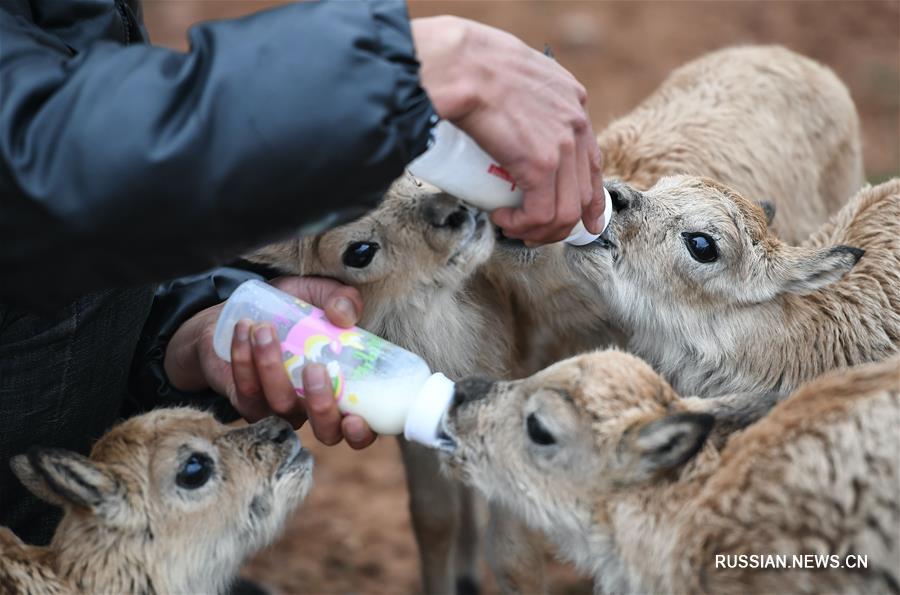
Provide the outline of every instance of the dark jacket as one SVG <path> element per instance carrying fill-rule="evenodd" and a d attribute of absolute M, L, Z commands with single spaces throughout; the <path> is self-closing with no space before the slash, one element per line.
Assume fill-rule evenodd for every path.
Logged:
<path fill-rule="evenodd" d="M 136 409 L 183 402 L 211 405 L 221 416 L 234 416 L 223 399 L 206 393 L 183 395 L 167 386 L 161 364 L 166 343 L 180 322 L 201 308 L 222 300 L 249 272 L 229 268 L 161 284 L 152 308 L 153 282 L 203 270 L 231 258 L 251 246 L 301 230 L 314 231 L 356 215 L 373 206 L 404 165 L 425 148 L 433 110 L 420 84 L 404 3 L 314 2 L 286 6 L 242 19 L 198 25 L 190 33 L 191 51 L 184 53 L 148 46 L 137 0 L 0 0 L 0 521 L 31 543 L 47 543 L 61 511 L 30 496 L 12 475 L 6 459 L 35 445 L 83 452 L 119 417 L 130 376 Z"/>
<path fill-rule="evenodd" d="M 356 216 L 372 207 L 406 164 L 425 149 L 433 109 L 418 80 L 418 70 L 404 2 L 304 2 L 266 11 L 242 19 L 201 24 L 189 32 L 191 51 L 183 53 L 147 45 L 138 0 L 3 0 L 0 4 L 0 301 L 47 308 L 94 289 L 130 286 L 199 271 L 231 258 L 249 248 L 298 231 L 314 232 Z"/>

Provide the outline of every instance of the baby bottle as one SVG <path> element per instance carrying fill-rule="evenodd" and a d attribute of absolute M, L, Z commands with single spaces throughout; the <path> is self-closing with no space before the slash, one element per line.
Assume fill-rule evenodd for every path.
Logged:
<path fill-rule="evenodd" d="M 340 328 L 328 322 L 323 311 L 263 282 L 251 280 L 240 285 L 228 300 L 218 320 L 213 339 L 215 352 L 224 360 L 230 361 L 230 351 L 235 324 L 242 319 L 273 323 L 281 343 L 284 365 L 298 394 L 303 395 L 301 372 L 304 365 L 311 362 L 324 363 L 333 384 L 334 394 L 340 412 L 362 416 L 374 431 L 383 434 L 404 434 L 406 438 L 433 447 L 443 447 L 440 430 L 441 420 L 453 397 L 454 383 L 440 373 L 432 374 L 426 362 L 420 357 L 360 328 Z"/>
<path fill-rule="evenodd" d="M 407 167 L 411 174 L 476 207 L 490 211 L 503 207 L 518 207 L 522 204 L 523 193 L 509 174 L 467 134 L 446 120 L 440 120 L 434 128 L 428 149 Z M 590 233 L 580 220 L 565 242 L 577 246 L 585 245 L 597 239 L 598 235 Z M 602 226 L 605 231 L 612 216 L 611 197 L 604 187 L 605 203 Z"/>

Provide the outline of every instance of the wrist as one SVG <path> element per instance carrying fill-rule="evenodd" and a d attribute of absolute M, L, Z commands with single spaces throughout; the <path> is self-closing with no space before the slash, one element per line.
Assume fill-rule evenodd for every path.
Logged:
<path fill-rule="evenodd" d="M 209 384 L 206 379 L 202 369 L 201 358 L 201 345 L 203 340 L 205 327 L 203 323 L 205 316 L 200 315 L 186 321 L 174 334 L 166 347 L 163 363 L 163 368 L 170 385 L 179 391 L 192 392 L 209 388 Z"/>
<path fill-rule="evenodd" d="M 411 20 L 412 35 L 420 65 L 420 81 L 430 98 L 438 115 L 445 119 L 456 120 L 463 118 L 478 108 L 481 102 L 481 85 L 477 82 L 482 70 L 477 63 L 467 59 L 475 32 L 470 21 L 455 16 L 439 16 Z"/>

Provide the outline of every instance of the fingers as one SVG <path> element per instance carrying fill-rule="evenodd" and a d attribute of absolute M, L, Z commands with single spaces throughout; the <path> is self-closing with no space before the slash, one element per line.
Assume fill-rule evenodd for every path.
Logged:
<path fill-rule="evenodd" d="M 587 134 L 579 134 L 576 141 L 576 157 L 575 155 L 578 183 L 578 195 L 582 210 L 582 215 L 586 215 L 586 211 L 591 205 L 593 198 L 593 193 L 592 180 L 593 174 L 591 164 L 592 156 L 590 143 L 596 145 L 596 141 L 593 137 L 592 127 L 588 126 Z"/>
<path fill-rule="evenodd" d="M 345 438 L 352 448 L 359 449 L 369 446 L 377 437 L 363 419 L 356 416 L 342 416 L 334 399 L 332 383 L 325 368 L 320 364 L 310 364 L 302 371 L 305 398 L 299 397 L 284 367 L 282 350 L 274 326 L 266 323 L 254 324 L 249 320 L 241 320 L 236 324 L 231 350 L 231 365 L 224 364 L 228 382 L 222 382 L 236 409 L 247 420 L 253 422 L 274 414 L 287 419 L 296 429 L 309 418 L 316 438 L 327 445 L 335 445 Z M 273 285 L 322 308 L 334 324 L 346 327 L 355 324 L 362 309 L 362 300 L 358 291 L 335 280 L 315 277 L 283 277 L 274 281 Z"/>
<path fill-rule="evenodd" d="M 375 441 L 376 435 L 369 427 L 367 423 L 361 417 L 353 415 L 348 415 L 343 418 L 341 424 L 343 434 L 348 444 L 351 448 L 359 450 L 367 447 Z"/>
<path fill-rule="evenodd" d="M 584 209 L 582 219 L 587 229 L 592 233 L 597 234 L 602 233 L 603 229 L 601 221 L 605 208 L 605 200 L 603 186 L 602 166 L 603 162 L 601 153 L 592 128 L 588 128 L 590 136 L 586 154 L 589 172 L 590 200 Z"/>
<path fill-rule="evenodd" d="M 350 448 L 361 449 L 373 444 L 376 436 L 362 418 L 354 415 L 342 416 L 333 393 L 333 385 L 325 367 L 317 363 L 310 363 L 302 371 L 306 408 L 313 431 L 317 439 L 327 445 L 335 445 L 345 438 Z"/>
<path fill-rule="evenodd" d="M 551 175 L 544 175 L 539 181 L 539 186 L 524 192 L 522 208 L 497 210 L 492 215 L 493 222 L 501 227 L 507 237 L 524 240 L 527 244 L 543 244 L 562 240 L 566 238 L 582 215 L 582 191 L 580 187 L 578 158 L 583 156 L 576 154 L 576 143 L 574 138 L 561 142 L 558 148 L 558 165 Z"/>
<path fill-rule="evenodd" d="M 582 204 L 580 194 L 578 175 L 578 165 L 576 159 L 575 142 L 562 148 L 562 158 L 559 171 L 556 178 L 557 214 L 552 226 L 542 230 L 533 238 L 529 240 L 545 243 L 565 239 L 582 216 Z"/>
<path fill-rule="evenodd" d="M 327 445 L 334 445 L 340 442 L 343 436 L 341 415 L 334 398 L 332 384 L 324 365 L 316 363 L 310 363 L 304 368 L 302 373 L 307 413 L 315 435 L 318 440 Z"/>
<path fill-rule="evenodd" d="M 556 175 L 558 167 L 556 156 L 547 156 L 530 168 L 529 179 L 523 181 L 525 188 L 522 206 L 518 208 L 501 208 L 492 212 L 491 219 L 495 224 L 503 229 L 505 235 L 510 238 L 524 240 L 549 225 L 555 220 L 557 207 L 556 194 Z"/>
<path fill-rule="evenodd" d="M 234 375 L 235 407 L 244 418 L 252 423 L 273 414 L 287 419 L 297 429 L 309 418 L 316 438 L 327 445 L 335 445 L 345 438 L 352 448 L 361 449 L 371 445 L 376 437 L 363 419 L 352 415 L 343 417 L 334 398 L 332 383 L 325 367 L 315 363 L 307 365 L 302 372 L 305 399 L 298 397 L 283 366 L 281 349 L 273 327 L 267 324 L 254 325 L 248 320 L 240 320 L 236 326 L 232 346 L 232 370 Z"/>
<path fill-rule="evenodd" d="M 254 422 L 267 417 L 271 413 L 267 405 L 256 370 L 250 336 L 252 321 L 248 320 L 241 320 L 236 324 L 231 347 L 231 365 L 233 377 L 233 404 L 240 414 L 248 421 Z"/>
<path fill-rule="evenodd" d="M 337 280 L 323 277 L 304 276 L 304 277 L 291 276 L 278 278 L 270 282 L 276 287 L 293 295 L 298 298 L 324 310 L 329 320 L 334 324 L 345 328 L 353 326 L 357 323 L 362 312 L 363 304 L 361 295 L 357 289 L 343 284 Z"/>
<path fill-rule="evenodd" d="M 253 326 L 250 332 L 253 360 L 266 407 L 274 413 L 286 419 L 296 427 L 302 425 L 306 418 L 305 407 L 293 386 L 283 365 L 283 357 L 280 345 L 274 327 L 269 324 L 264 323 Z"/>

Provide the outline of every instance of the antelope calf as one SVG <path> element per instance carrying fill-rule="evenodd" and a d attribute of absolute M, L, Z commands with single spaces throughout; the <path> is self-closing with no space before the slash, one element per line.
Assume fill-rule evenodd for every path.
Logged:
<path fill-rule="evenodd" d="M 900 357 L 844 370 L 809 382 L 759 420 L 766 409 L 754 395 L 738 395 L 721 399 L 683 399 L 643 361 L 619 351 L 586 354 L 561 362 L 522 381 L 494 383 L 477 379 L 460 382 L 445 428 L 457 445 L 445 462 L 491 499 L 503 502 L 556 542 L 563 554 L 594 579 L 597 593 L 867 593 L 896 592 L 900 583 L 900 432 Z M 724 434 L 718 441 L 709 439 L 721 424 Z M 815 566 L 825 558 L 827 568 Z"/>
<path fill-rule="evenodd" d="M 900 178 L 861 191 L 802 246 L 792 246 L 779 240 L 768 227 L 764 213 L 757 205 L 720 183 L 704 178 L 678 176 L 663 179 L 645 193 L 615 182 L 609 185 L 616 213 L 607 234 L 594 244 L 568 252 L 571 265 L 583 275 L 582 283 L 593 289 L 604 311 L 629 334 L 628 350 L 645 359 L 681 393 L 708 396 L 736 392 L 776 392 L 784 395 L 827 370 L 883 359 L 900 350 Z"/>
<path fill-rule="evenodd" d="M 508 378 L 514 360 L 512 323 L 506 297 L 492 289 L 477 273 L 493 252 L 495 234 L 486 214 L 468 207 L 456 199 L 405 175 L 394 183 L 377 209 L 357 220 L 314 237 L 293 239 L 266 247 L 247 257 L 293 274 L 330 276 L 359 289 L 365 305 L 360 326 L 423 357 L 432 369 L 457 379 L 476 373 Z M 425 593 L 467 592 L 478 586 L 481 531 L 472 491 L 442 474 L 436 452 L 399 438 L 409 488 L 411 517 L 421 557 L 422 574 Z M 511 582 L 532 593 L 541 589 L 540 566 L 517 562 L 525 540 L 504 537 L 489 548 L 493 569 L 502 582 Z M 490 535 L 516 530 L 516 524 L 508 522 L 497 510 Z"/>
<path fill-rule="evenodd" d="M 518 377 L 575 350 L 625 338 L 609 328 L 595 289 L 577 282 L 561 245 L 532 250 L 503 242 L 487 263 L 494 247 L 486 217 L 429 187 L 401 177 L 389 191 L 381 207 L 361 219 L 311 239 L 291 240 L 264 249 L 250 257 L 294 274 L 316 274 L 334 277 L 361 290 L 366 305 L 361 326 L 423 356 L 433 368 L 456 378 L 478 373 L 501 377 Z M 836 207 L 834 196 L 845 199 L 862 181 L 858 120 L 847 90 L 829 70 L 782 48 L 737 48 L 709 54 L 679 69 L 642 105 L 598 137 L 606 156 L 606 174 L 645 184 L 666 173 L 734 173 L 724 180 L 746 183 L 748 192 L 763 186 L 772 192 L 765 196 L 785 212 L 778 217 L 788 231 L 798 219 L 821 221 Z M 421 554 L 426 592 L 452 592 L 454 576 L 462 585 L 474 581 L 476 537 L 469 492 L 441 477 L 434 454 L 400 441 L 410 488 L 412 518 Z M 541 591 L 541 554 L 534 538 L 524 536 L 502 510 L 495 510 L 490 552 L 491 566 L 506 591 Z M 803 165 L 787 166 L 785 154 Z M 693 153 L 694 146 L 705 146 L 704 153 Z"/>
<path fill-rule="evenodd" d="M 104 593 L 222 593 L 237 575 L 242 562 L 274 539 L 287 517 L 305 497 L 312 483 L 312 459 L 288 423 L 275 417 L 235 430 L 222 425 L 207 413 L 186 409 L 160 409 L 125 421 L 98 440 L 89 458 L 63 450 L 38 448 L 12 459 L 13 471 L 35 495 L 66 510 L 50 545 L 45 548 L 26 546 L 10 530 L 0 527 L 0 592 L 46 594 Z"/>
<path fill-rule="evenodd" d="M 604 179 L 621 181 L 643 191 L 665 176 L 686 174 L 710 177 L 737 190 L 764 203 L 769 215 L 776 211 L 772 229 L 780 239 L 794 243 L 806 240 L 864 184 L 859 118 L 847 88 L 829 68 L 780 46 L 751 46 L 728 48 L 706 54 L 676 69 L 645 101 L 602 131 L 597 138 L 604 157 Z M 518 297 L 516 317 L 528 328 L 520 332 L 521 366 L 529 373 L 569 355 L 591 348 L 627 343 L 628 331 L 609 324 L 609 315 L 590 283 L 580 284 L 566 261 L 568 248 L 560 243 L 532 250 L 509 240 L 501 241 L 486 270 L 493 283 Z"/>

